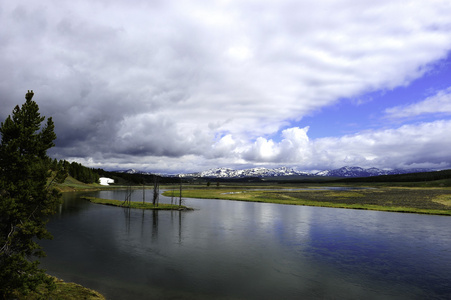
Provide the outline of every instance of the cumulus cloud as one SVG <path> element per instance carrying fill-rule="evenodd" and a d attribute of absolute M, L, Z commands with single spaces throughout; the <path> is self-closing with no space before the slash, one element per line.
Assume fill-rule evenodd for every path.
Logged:
<path fill-rule="evenodd" d="M 321 152 L 333 157 L 334 166 L 345 165 L 377 166 L 388 168 L 409 168 L 421 166 L 432 168 L 438 168 L 450 165 L 446 148 L 451 146 L 451 142 L 447 139 L 447 135 L 451 127 L 451 121 L 436 121 L 429 123 L 423 123 L 412 125 L 404 125 L 399 128 L 365 132 L 354 135 L 345 136 L 338 138 L 330 138 L 318 139 L 315 143 L 314 147 L 316 152 Z"/>
<path fill-rule="evenodd" d="M 249 148 L 242 152 L 245 160 L 257 162 L 284 162 L 286 163 L 301 162 L 305 161 L 311 158 L 311 146 L 307 135 L 308 127 L 303 128 L 296 127 L 283 130 L 281 134 L 283 138 L 281 142 L 277 143 L 270 139 L 268 140 L 260 136 Z"/>
<path fill-rule="evenodd" d="M 445 57 L 451 46 L 451 4 L 447 0 L 427 1 L 360 1 L 356 0 L 284 1 L 138 1 L 47 1 L 18 0 L 3 2 L 0 6 L 0 91 L 1 103 L 0 116 L 3 120 L 23 96 L 26 89 L 33 89 L 43 115 L 54 117 L 58 139 L 52 154 L 59 158 L 73 158 L 97 166 L 114 167 L 135 165 L 141 169 L 197 169 L 218 164 L 243 165 L 276 162 L 298 162 L 333 159 L 337 145 L 328 144 L 327 140 L 310 140 L 307 135 L 308 128 L 293 128 L 293 123 L 347 97 L 355 97 L 363 93 L 407 85 L 427 72 L 434 62 Z M 358 162 L 369 158 L 362 145 L 363 153 L 348 155 L 348 160 Z M 269 138 L 281 132 L 281 141 Z M 389 114 L 394 115 L 400 110 L 395 107 Z M 429 100 L 435 103 L 446 100 Z"/>
<path fill-rule="evenodd" d="M 434 95 L 427 98 L 419 102 L 408 105 L 394 107 L 386 109 L 386 113 L 388 117 L 393 118 L 404 118 L 413 117 L 431 114 L 451 114 L 451 87 L 447 88 L 438 92 Z"/>
<path fill-rule="evenodd" d="M 308 128 L 290 128 L 282 132 L 283 140 L 278 143 L 273 141 L 260 138 L 246 151 L 242 153 L 246 160 L 263 161 L 278 164 L 292 165 L 305 170 L 314 169 L 337 168 L 347 165 L 355 165 L 365 167 L 377 166 L 383 168 L 414 168 L 419 167 L 436 168 L 449 167 L 449 149 L 451 142 L 448 137 L 451 129 L 451 121 L 438 121 L 413 125 L 405 125 L 398 128 L 363 132 L 357 134 L 331 138 L 322 138 L 310 141 L 307 135 Z"/>

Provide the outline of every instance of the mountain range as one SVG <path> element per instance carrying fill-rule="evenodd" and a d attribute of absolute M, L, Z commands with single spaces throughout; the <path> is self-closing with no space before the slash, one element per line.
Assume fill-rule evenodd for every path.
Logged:
<path fill-rule="evenodd" d="M 262 167 L 238 170 L 227 168 L 216 168 L 201 172 L 172 175 L 172 176 L 177 177 L 220 178 L 226 178 L 267 177 L 298 176 L 315 177 L 313 176 L 336 177 L 364 177 L 384 175 L 389 175 L 402 174 L 433 171 L 429 169 L 400 169 L 386 170 L 375 168 L 366 168 L 346 166 L 338 169 L 326 170 L 314 172 L 305 172 L 297 171 L 293 169 L 285 167 L 281 167 L 273 169 L 264 168 Z M 132 169 L 121 172 L 132 174 L 150 174 L 152 173 L 143 172 Z"/>

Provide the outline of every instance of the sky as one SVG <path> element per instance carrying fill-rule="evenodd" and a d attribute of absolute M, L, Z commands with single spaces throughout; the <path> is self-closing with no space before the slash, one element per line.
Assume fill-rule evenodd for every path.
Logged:
<path fill-rule="evenodd" d="M 196 172 L 219 167 L 238 169 L 257 167 L 275 168 L 285 166 L 301 171 L 332 169 L 346 166 L 375 167 L 383 169 L 404 168 L 448 169 L 451 164 L 451 0 L 388 0 L 372 1 L 350 0 L 224 0 L 220 1 L 170 0 L 79 0 L 75 1 L 55 0 L 0 0 L 0 119 L 4 121 L 16 105 L 24 103 L 27 90 L 33 90 L 42 115 L 54 119 L 57 139 L 49 154 L 53 158 L 79 162 L 86 166 L 108 170 L 136 169 L 149 172 L 170 173 Z"/>

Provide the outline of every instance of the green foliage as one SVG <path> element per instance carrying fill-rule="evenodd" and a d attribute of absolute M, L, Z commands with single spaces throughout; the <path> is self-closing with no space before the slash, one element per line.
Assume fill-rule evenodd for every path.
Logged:
<path fill-rule="evenodd" d="M 177 184 L 181 181 L 179 177 L 168 177 L 152 174 L 142 174 L 138 173 L 132 174 L 121 172 L 107 171 L 99 169 L 94 170 L 101 176 L 109 178 L 114 179 L 114 185 L 130 185 L 128 184 L 137 185 L 143 185 L 141 184 L 150 185 L 154 185 L 154 177 L 157 176 L 160 184 Z"/>
<path fill-rule="evenodd" d="M 38 287 L 37 291 L 29 294 L 25 296 L 23 295 L 14 295 L 15 299 L 22 300 L 53 299 L 64 300 L 83 299 L 88 300 L 105 300 L 105 297 L 99 293 L 93 290 L 89 289 L 77 284 L 69 282 L 65 282 L 59 279 L 52 277 L 48 276 L 48 280 L 51 280 L 54 284 L 55 288 L 53 291 L 49 291 L 46 285 L 42 284 Z"/>
<path fill-rule="evenodd" d="M 86 167 L 79 163 L 75 162 L 70 163 L 66 161 L 63 161 L 64 166 L 68 171 L 69 175 L 70 175 L 74 178 L 84 183 L 98 183 L 99 181 L 99 175 L 96 171 L 96 170 Z"/>
<path fill-rule="evenodd" d="M 64 181 L 66 172 L 62 167 L 50 159 L 46 153 L 48 149 L 54 146 L 53 142 L 56 138 L 52 118 L 48 118 L 44 126 L 40 123 L 45 122 L 45 117 L 41 117 L 37 103 L 32 101 L 33 91 L 26 93 L 26 101 L 21 107 L 16 106 L 11 115 L 0 126 L 0 132 L 2 136 L 0 148 L 0 288 L 0 297 L 11 298 L 13 293 L 26 294 L 35 290 L 38 285 L 43 283 L 51 288 L 53 284 L 39 267 L 39 261 L 31 259 L 45 255 L 40 246 L 36 243 L 36 239 L 51 238 L 50 234 L 45 227 L 47 220 L 46 216 L 53 214 L 60 203 L 61 194 L 53 187 L 53 183 Z"/>

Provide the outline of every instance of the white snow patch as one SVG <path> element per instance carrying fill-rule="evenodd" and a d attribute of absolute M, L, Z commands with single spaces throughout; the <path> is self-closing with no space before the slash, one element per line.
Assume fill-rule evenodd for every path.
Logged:
<path fill-rule="evenodd" d="M 114 183 L 114 179 L 104 177 L 100 177 L 100 179 L 99 177 L 100 185 L 109 185 L 110 183 Z"/>

